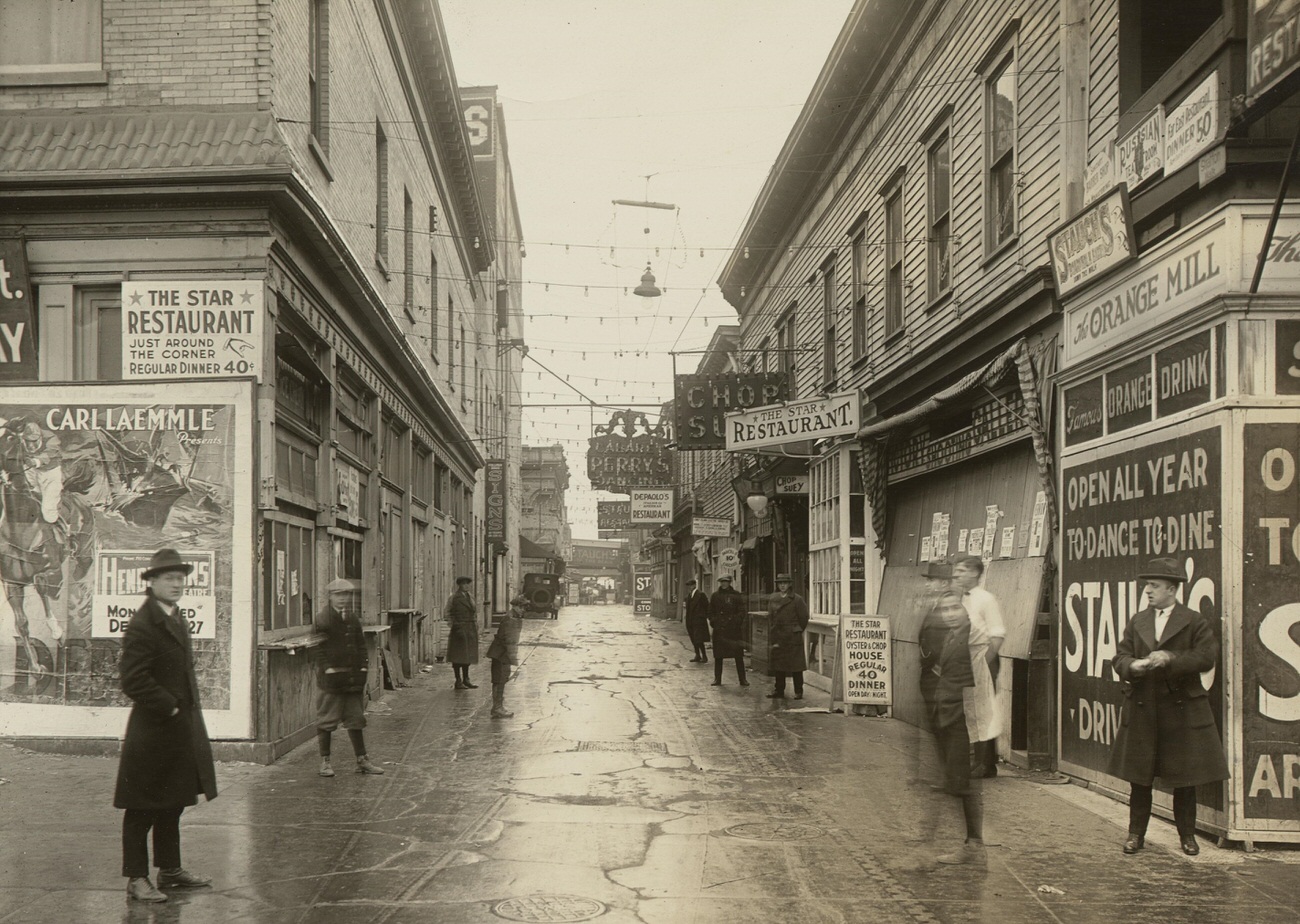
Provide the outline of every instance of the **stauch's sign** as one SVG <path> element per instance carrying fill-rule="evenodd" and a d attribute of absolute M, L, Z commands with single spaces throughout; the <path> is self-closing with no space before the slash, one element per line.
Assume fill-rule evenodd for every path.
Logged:
<path fill-rule="evenodd" d="M 778 403 L 788 398 L 787 376 L 783 373 L 740 374 L 719 373 L 682 375 L 675 376 L 674 426 L 678 447 L 685 450 L 721 449 L 725 447 L 725 414 Z"/>
<path fill-rule="evenodd" d="M 1120 185 L 1107 193 L 1049 236 L 1049 253 L 1058 294 L 1063 297 L 1103 274 L 1135 258 L 1136 250 L 1127 189 Z"/>
<path fill-rule="evenodd" d="M 597 508 L 598 530 L 618 530 L 630 528 L 630 501 L 597 501 Z"/>
<path fill-rule="evenodd" d="M 487 512 L 486 525 L 486 541 L 503 545 L 507 541 L 506 526 L 506 464 L 504 460 L 488 460 L 485 465 L 486 508 Z"/>
<path fill-rule="evenodd" d="M 669 439 L 666 427 L 662 424 L 652 426 L 645 415 L 629 411 L 615 412 L 608 424 L 596 426 L 594 435 L 590 438 L 587 458 L 589 478 L 593 489 L 628 494 L 633 487 L 658 487 L 671 482 L 671 452 L 668 448 Z"/>
<path fill-rule="evenodd" d="M 38 377 L 38 362 L 35 326 L 32 321 L 32 294 L 25 253 L 25 241 L 15 238 L 0 238 L 0 381 L 36 381 Z"/>
<path fill-rule="evenodd" d="M 860 402 L 856 391 L 777 405 L 726 415 L 726 450 L 739 451 L 800 441 L 855 434 L 860 426 Z"/>

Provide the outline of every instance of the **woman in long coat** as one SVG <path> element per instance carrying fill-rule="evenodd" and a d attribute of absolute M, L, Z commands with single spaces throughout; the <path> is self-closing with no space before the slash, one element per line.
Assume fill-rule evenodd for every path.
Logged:
<path fill-rule="evenodd" d="M 769 698 L 784 699 L 786 675 L 793 677 L 794 699 L 803 699 L 803 672 L 807 667 L 804 633 L 809 621 L 809 612 L 805 600 L 793 591 L 793 583 L 791 574 L 782 573 L 776 577 L 778 592 L 771 598 L 768 615 L 769 644 L 771 649 L 769 668 L 775 679 L 775 688 Z"/>
<path fill-rule="evenodd" d="M 1131 784 L 1129 833 L 1123 851 L 1129 855 L 1142 849 L 1151 808 L 1154 777 L 1172 788 L 1175 820 L 1183 851 L 1189 855 L 1200 853 L 1195 837 L 1197 805 L 1195 787 L 1228 779 L 1229 772 L 1202 674 L 1219 664 L 1219 643 L 1214 628 L 1202 615 L 1177 601 L 1176 593 L 1185 576 L 1177 560 L 1163 558 L 1152 560 L 1138 579 L 1146 583 L 1149 606 L 1138 612 L 1127 624 L 1112 666 L 1123 682 L 1124 703 L 1108 771 Z"/>
<path fill-rule="evenodd" d="M 463 576 L 457 578 L 457 590 L 447 601 L 446 610 L 449 626 L 447 660 L 452 663 L 455 674 L 454 690 L 476 689 L 469 676 L 469 666 L 479 662 L 478 621 L 476 607 L 468 589 L 473 579 Z"/>
<path fill-rule="evenodd" d="M 192 567 L 174 549 L 164 549 L 155 554 L 143 576 L 148 584 L 145 600 L 130 621 L 123 637 L 119 668 L 122 690 L 133 702 L 122 747 L 113 806 L 126 810 L 123 823 L 123 875 L 128 878 L 128 895 L 135 900 L 159 902 L 168 900 L 149 880 L 148 834 L 153 831 L 154 863 L 160 870 L 159 887 L 200 887 L 211 881 L 181 867 L 179 821 L 184 808 L 197 803 L 200 792 L 210 801 L 218 796 L 211 746 L 202 714 L 189 630 L 176 607 Z"/>

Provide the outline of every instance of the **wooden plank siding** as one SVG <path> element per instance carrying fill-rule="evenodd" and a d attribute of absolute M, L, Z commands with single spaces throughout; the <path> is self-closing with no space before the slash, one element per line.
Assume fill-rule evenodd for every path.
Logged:
<path fill-rule="evenodd" d="M 1089 113 L 1089 159 L 1105 153 L 1107 145 L 1114 140 L 1119 116 L 1119 16 L 1117 0 L 1093 0 L 1090 7 Z"/>
<path fill-rule="evenodd" d="M 920 5 L 911 27 L 877 82 L 852 101 L 864 110 L 840 144 L 837 160 L 811 202 L 792 220 L 783 253 L 772 261 L 742 322 L 743 342 L 750 349 L 772 334 L 792 302 L 798 302 L 797 341 L 807 351 L 798 355 L 797 394 L 803 398 L 822 391 L 822 290 L 818 270 L 835 253 L 836 391 L 861 387 L 903 371 L 970 313 L 1022 278 L 1029 269 L 1047 265 L 1046 234 L 1059 223 L 1059 3 L 1055 0 L 973 0 L 963 3 L 936 1 Z M 1017 235 L 1015 244 L 989 255 L 985 244 L 985 75 L 977 69 L 1018 17 L 1020 21 L 1008 40 L 1017 53 Z M 932 302 L 927 291 L 927 131 L 948 107 L 952 145 L 951 245 L 952 289 L 947 298 Z M 902 182 L 904 236 L 904 331 L 887 343 L 884 338 L 885 228 L 883 187 L 897 176 Z M 864 232 L 867 347 L 865 358 L 852 356 L 852 275 L 849 231 Z"/>

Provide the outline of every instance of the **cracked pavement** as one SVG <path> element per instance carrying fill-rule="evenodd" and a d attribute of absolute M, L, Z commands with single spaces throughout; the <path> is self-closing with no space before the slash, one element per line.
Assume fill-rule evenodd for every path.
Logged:
<path fill-rule="evenodd" d="M 1300 918 L 1300 850 L 1221 850 L 1205 837 L 1200 858 L 1181 856 L 1171 826 L 1154 819 L 1148 849 L 1134 858 L 1120 855 L 1126 809 L 1081 787 L 1045 785 L 1037 775 L 1007 771 L 985 788 L 988 869 L 936 867 L 933 858 L 961 841 L 957 803 L 927 787 L 917 731 L 897 721 L 826 713 L 827 697 L 812 689 L 803 704 L 767 701 L 761 676 L 741 689 L 728 669 L 722 687 L 711 687 L 712 665 L 690 664 L 690 646 L 680 625 L 631 614 L 629 607 L 566 607 L 558 621 L 525 622 L 518 675 L 506 689 L 513 720 L 490 720 L 490 688 L 453 692 L 450 667 L 439 664 L 384 699 L 391 708 L 371 715 L 366 742 L 387 775 L 319 778 L 313 743 L 273 765 L 219 764 L 220 798 L 186 811 L 182 827 L 185 864 L 214 878 L 214 885 L 156 906 L 127 903 L 119 870 L 120 813 L 110 807 L 116 759 L 48 755 L 0 746 L 0 818 L 0 922 L 382 922 L 597 921 L 619 924 L 1025 921 L 1292 922 Z M 339 736 L 335 764 L 347 767 L 348 744 Z"/>

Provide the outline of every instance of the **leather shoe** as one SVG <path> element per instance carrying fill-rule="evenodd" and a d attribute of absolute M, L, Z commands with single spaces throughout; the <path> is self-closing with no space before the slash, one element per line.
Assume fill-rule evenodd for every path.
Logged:
<path fill-rule="evenodd" d="M 722 681 L 716 680 L 709 685 L 718 686 L 722 685 Z"/>
<path fill-rule="evenodd" d="M 774 699 L 784 699 L 785 697 L 783 692 L 772 692 L 774 693 L 767 694 L 765 698 Z"/>
<path fill-rule="evenodd" d="M 168 897 L 156 889 L 147 877 L 140 878 L 130 878 L 127 887 L 127 895 L 130 900 L 155 903 L 168 902 Z"/>
<path fill-rule="evenodd" d="M 1123 848 L 1123 853 L 1127 855 L 1131 855 L 1136 853 L 1144 847 L 1144 835 L 1129 834 L 1125 842 Z"/>
<path fill-rule="evenodd" d="M 1191 856 L 1197 856 L 1200 852 L 1198 843 L 1195 836 L 1188 835 L 1180 838 L 1181 848 L 1184 854 Z"/>
<path fill-rule="evenodd" d="M 743 687 L 747 687 L 750 686 L 749 682 L 747 681 L 741 681 L 740 680 L 739 685 Z"/>
<path fill-rule="evenodd" d="M 211 884 L 211 879 L 181 868 L 173 870 L 159 870 L 158 883 L 159 888 L 202 888 Z"/>
<path fill-rule="evenodd" d="M 476 685 L 466 680 L 464 683 L 464 688 L 469 689 L 478 689 L 478 685 Z"/>

